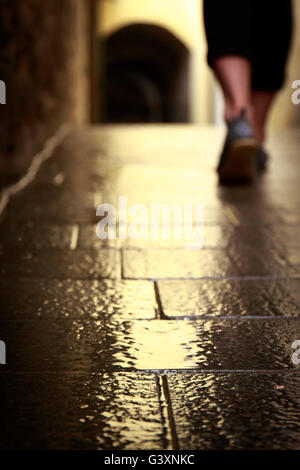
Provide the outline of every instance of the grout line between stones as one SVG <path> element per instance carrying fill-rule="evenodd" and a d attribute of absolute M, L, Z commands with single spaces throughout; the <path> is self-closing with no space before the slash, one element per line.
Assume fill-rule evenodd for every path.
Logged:
<path fill-rule="evenodd" d="M 124 271 L 124 255 L 122 247 L 119 251 L 120 251 L 120 276 L 121 280 L 126 280 L 126 277 Z"/>
<path fill-rule="evenodd" d="M 180 450 L 177 432 L 175 420 L 172 405 L 167 378 L 166 375 L 162 375 L 161 377 L 160 375 L 162 385 L 162 389 L 164 394 L 164 398 L 167 405 L 167 410 L 170 429 L 171 433 L 172 443 L 173 450 Z"/>
<path fill-rule="evenodd" d="M 155 373 L 155 377 L 157 388 L 158 398 L 161 416 L 163 432 L 162 433 L 163 448 L 166 450 L 172 450 L 172 435 L 169 422 L 168 415 L 168 405 L 166 402 L 165 397 L 163 391 L 162 377 Z"/>
<path fill-rule="evenodd" d="M 25 175 L 16 183 L 4 189 L 1 196 L 0 201 L 0 215 L 3 213 L 9 202 L 13 197 L 24 189 L 35 180 L 39 170 L 44 162 L 48 160 L 54 153 L 56 149 L 64 140 L 71 131 L 71 127 L 67 124 L 63 124 L 53 136 L 46 141 L 44 146 L 42 150 L 32 158 L 32 162 Z"/>
<path fill-rule="evenodd" d="M 74 225 L 72 228 L 71 238 L 70 243 L 70 248 L 72 251 L 76 250 L 77 246 L 78 246 L 79 232 L 79 225 Z"/>
<path fill-rule="evenodd" d="M 157 311 L 157 319 L 166 319 L 165 315 L 164 314 L 162 302 L 160 296 L 159 289 L 157 281 L 154 281 L 154 286 L 155 298 L 157 306 L 156 313 Z"/>
<path fill-rule="evenodd" d="M 209 280 L 216 281 L 228 281 L 232 280 L 241 281 L 261 281 L 266 280 L 270 281 L 299 280 L 300 278 L 300 273 L 292 275 L 283 276 L 285 275 L 279 276 L 233 276 L 214 276 L 192 277 L 154 277 L 140 276 L 142 277 L 125 276 L 124 279 L 129 280 L 136 280 L 151 281 L 155 282 L 160 281 L 211 281 Z"/>
<path fill-rule="evenodd" d="M 31 370 L 25 371 L 18 370 L 12 371 L 2 371 L 0 377 L 8 375 L 56 375 L 85 376 L 101 374 L 105 374 L 108 372 L 115 374 L 130 374 L 134 373 L 139 374 L 155 374 L 162 377 L 164 376 L 178 374 L 196 374 L 200 375 L 221 374 L 277 374 L 278 376 L 283 375 L 296 375 L 300 377 L 300 369 L 296 367 L 292 368 L 270 369 L 166 369 L 162 370 L 158 369 L 138 369 L 134 368 L 118 369 L 107 369 L 99 370 L 88 373 L 84 370 L 75 370 L 71 371 L 67 369 L 65 370 L 45 370 L 35 371 Z"/>

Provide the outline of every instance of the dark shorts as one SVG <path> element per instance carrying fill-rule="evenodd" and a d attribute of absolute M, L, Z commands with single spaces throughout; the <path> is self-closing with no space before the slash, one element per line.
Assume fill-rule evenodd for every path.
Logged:
<path fill-rule="evenodd" d="M 283 84 L 285 77 L 285 70 L 291 39 L 293 21 L 292 14 L 292 0 L 204 0 L 204 9 L 205 25 L 208 43 L 208 63 L 213 68 L 215 60 L 220 57 L 228 55 L 235 55 L 245 57 L 251 61 L 253 73 L 253 89 L 264 91 L 277 91 Z"/>

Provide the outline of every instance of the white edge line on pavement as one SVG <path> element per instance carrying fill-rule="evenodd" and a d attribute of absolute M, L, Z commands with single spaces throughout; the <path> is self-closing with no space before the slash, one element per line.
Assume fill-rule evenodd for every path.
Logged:
<path fill-rule="evenodd" d="M 74 225 L 72 229 L 70 245 L 70 249 L 73 251 L 76 250 L 78 244 L 79 232 L 79 225 Z"/>
<path fill-rule="evenodd" d="M 63 124 L 57 131 L 54 135 L 47 140 L 42 150 L 34 156 L 30 165 L 26 173 L 19 181 L 12 185 L 5 188 L 2 192 L 0 200 L 0 215 L 3 213 L 8 204 L 12 197 L 17 194 L 33 182 L 42 164 L 52 156 L 54 151 L 58 146 L 66 137 L 70 133 L 71 129 L 71 125 Z"/>

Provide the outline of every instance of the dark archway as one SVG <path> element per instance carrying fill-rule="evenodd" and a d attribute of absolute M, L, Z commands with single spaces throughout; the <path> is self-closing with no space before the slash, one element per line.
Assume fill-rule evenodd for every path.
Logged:
<path fill-rule="evenodd" d="M 189 122 L 188 99 L 189 51 L 183 43 L 165 28 L 150 24 L 134 24 L 123 28 L 114 33 L 105 40 L 104 46 L 105 60 L 104 83 L 105 97 L 103 114 L 105 122 Z"/>

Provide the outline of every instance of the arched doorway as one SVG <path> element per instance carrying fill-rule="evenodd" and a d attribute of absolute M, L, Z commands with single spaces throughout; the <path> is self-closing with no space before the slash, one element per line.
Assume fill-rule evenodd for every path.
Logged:
<path fill-rule="evenodd" d="M 167 29 L 156 25 L 148 24 L 132 24 L 115 32 L 104 40 L 104 56 L 105 62 L 103 82 L 104 94 L 105 94 L 102 114 L 106 122 L 120 123 L 183 122 L 189 122 L 188 98 L 189 76 L 189 51 L 185 45 Z"/>

